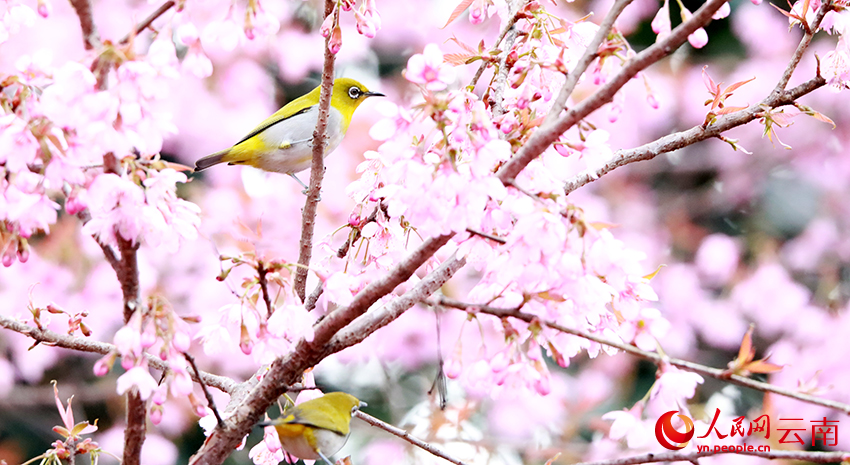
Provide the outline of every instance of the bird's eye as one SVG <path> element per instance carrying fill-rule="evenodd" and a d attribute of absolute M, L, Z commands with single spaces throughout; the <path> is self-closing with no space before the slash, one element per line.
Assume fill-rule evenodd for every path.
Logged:
<path fill-rule="evenodd" d="M 357 87 L 351 87 L 348 93 L 350 98 L 354 99 L 358 99 L 361 96 L 363 92 Z"/>

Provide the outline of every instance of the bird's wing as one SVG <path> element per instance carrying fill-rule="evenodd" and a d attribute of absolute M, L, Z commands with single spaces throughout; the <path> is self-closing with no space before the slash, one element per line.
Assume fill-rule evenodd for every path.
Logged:
<path fill-rule="evenodd" d="M 301 109 L 294 113 L 287 115 L 279 115 L 280 112 L 276 113 L 262 123 L 242 139 L 234 145 L 240 144 L 262 132 L 274 125 L 293 117 L 309 112 L 312 107 L 308 106 Z"/>
<path fill-rule="evenodd" d="M 347 435 L 349 431 L 347 422 L 343 422 L 344 430 L 341 430 L 339 426 L 334 426 L 334 419 L 329 415 L 324 412 L 316 410 L 311 410 L 307 415 L 300 409 L 296 407 L 289 411 L 284 419 L 285 423 L 292 423 L 308 425 L 318 428 L 329 430 L 341 435 Z"/>

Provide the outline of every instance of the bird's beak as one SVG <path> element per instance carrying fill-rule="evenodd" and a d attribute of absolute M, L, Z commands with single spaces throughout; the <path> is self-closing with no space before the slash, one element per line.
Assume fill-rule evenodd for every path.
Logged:
<path fill-rule="evenodd" d="M 369 91 L 364 93 L 367 97 L 376 96 L 385 96 L 383 93 Z"/>

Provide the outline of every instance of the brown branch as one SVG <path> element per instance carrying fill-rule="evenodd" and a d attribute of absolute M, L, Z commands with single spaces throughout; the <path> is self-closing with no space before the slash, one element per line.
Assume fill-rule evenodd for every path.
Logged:
<path fill-rule="evenodd" d="M 544 125 L 550 124 L 558 118 L 565 107 L 567 100 L 574 90 L 580 78 L 589 66 L 597 57 L 599 48 L 610 32 L 616 20 L 632 0 L 617 0 L 608 12 L 599 27 L 597 32 L 587 46 L 584 53 L 573 69 L 567 76 L 564 84 L 561 89 L 544 121 Z"/>
<path fill-rule="evenodd" d="M 582 173 L 565 183 L 565 190 L 567 194 L 597 179 L 601 176 L 619 167 L 639 161 L 649 160 L 661 154 L 673 151 L 712 137 L 717 137 L 727 130 L 746 124 L 758 118 L 765 108 L 775 108 L 785 105 L 793 104 L 799 98 L 825 85 L 827 81 L 818 73 L 816 77 L 790 90 L 784 89 L 807 48 L 810 44 L 814 34 L 826 14 L 831 8 L 833 2 L 825 2 L 820 7 L 810 28 L 806 31 L 783 74 L 770 94 L 762 101 L 745 109 L 722 116 L 709 126 L 697 126 L 688 130 L 668 135 L 642 146 L 627 150 L 616 151 L 613 159 L 593 173 Z"/>
<path fill-rule="evenodd" d="M 593 181 L 615 169 L 639 161 L 650 160 L 661 154 L 670 152 L 693 144 L 703 140 L 719 136 L 724 132 L 735 127 L 741 126 L 761 117 L 765 109 L 792 104 L 799 98 L 825 85 L 826 81 L 821 75 L 791 89 L 778 93 L 773 93 L 761 102 L 745 109 L 719 117 L 714 123 L 706 127 L 697 126 L 687 130 L 668 135 L 642 146 L 631 149 L 617 151 L 611 161 L 592 173 L 582 173 L 569 180 L 565 184 L 565 193 L 569 193 Z"/>
<path fill-rule="evenodd" d="M 466 463 L 449 455 L 433 445 L 414 437 L 407 431 L 389 424 L 365 413 L 357 410 L 353 415 L 358 418 L 371 425 L 384 430 L 408 442 L 413 445 L 422 449 L 434 455 L 450 462 L 456 465 L 466 465 Z"/>
<path fill-rule="evenodd" d="M 146 422 L 147 414 L 146 401 L 142 400 L 141 395 L 138 389 L 134 387 L 126 395 L 127 399 L 126 416 L 126 424 L 124 432 L 124 445 L 122 465 L 141 465 L 141 452 L 146 436 Z"/>
<path fill-rule="evenodd" d="M 91 50 L 99 47 L 101 43 L 96 25 L 94 23 L 91 0 L 69 0 L 76 13 L 79 18 L 82 31 L 83 39 L 86 50 Z"/>
<path fill-rule="evenodd" d="M 135 26 L 131 32 L 121 39 L 120 44 L 126 44 L 134 37 L 146 29 L 160 16 L 176 5 L 175 0 L 168 0 L 142 21 Z"/>
<path fill-rule="evenodd" d="M 668 357 L 657 353 L 645 351 L 628 344 L 608 340 L 580 330 L 563 326 L 558 324 L 521 311 L 517 308 L 509 309 L 460 302 L 442 296 L 438 301 L 439 305 L 466 310 L 472 313 L 481 313 L 488 314 L 501 318 L 516 318 L 530 324 L 536 322 L 561 332 L 579 337 L 607 346 L 612 347 L 657 364 L 668 364 L 687 371 L 722 380 L 760 391 L 773 393 L 801 401 L 834 409 L 850 415 L 850 405 L 821 398 L 750 379 L 736 374 L 729 375 L 728 371 L 710 367 L 692 362 Z"/>
<path fill-rule="evenodd" d="M 389 324 L 414 305 L 426 299 L 443 286 L 466 262 L 464 258 L 458 258 L 453 255 L 416 284 L 413 288 L 377 311 L 370 312 L 353 321 L 351 325 L 338 333 L 328 344 L 328 350 L 334 353 L 361 342 L 373 332 Z"/>
<path fill-rule="evenodd" d="M 117 348 L 111 344 L 54 332 L 49 330 L 41 330 L 37 328 L 0 314 L 0 326 L 21 334 L 43 344 L 81 352 L 86 352 L 104 355 L 117 352 Z M 232 393 L 238 384 L 229 378 L 200 371 L 200 378 L 192 373 L 192 378 L 196 381 L 202 379 L 205 384 L 216 388 L 227 393 Z M 157 356 L 145 353 L 148 365 L 160 371 L 170 371 L 169 363 L 163 361 Z"/>
<path fill-rule="evenodd" d="M 482 232 L 470 228 L 466 228 L 466 232 L 470 233 L 470 234 L 479 236 L 504 245 L 508 242 L 503 238 Z"/>
<path fill-rule="evenodd" d="M 301 340 L 289 356 L 277 359 L 271 364 L 262 380 L 236 405 L 232 409 L 232 414 L 224 420 L 225 427 L 216 427 L 203 445 L 191 459 L 189 463 L 193 465 L 208 464 L 221 464 L 262 416 L 266 409 L 276 401 L 288 388 L 301 380 L 304 370 L 314 366 L 331 353 L 331 345 L 327 344 L 339 330 L 364 313 L 379 299 L 393 291 L 398 285 L 408 280 L 413 273 L 444 245 L 449 241 L 452 235 L 447 235 L 428 239 L 407 257 L 381 278 L 372 282 L 356 295 L 348 306 L 337 309 L 324 318 L 316 327 L 313 342 Z"/>
<path fill-rule="evenodd" d="M 826 14 L 833 8 L 834 1 L 825 1 L 817 11 L 812 25 L 804 27 L 804 35 L 794 53 L 788 65 L 773 91 L 773 93 L 778 94 L 784 91 L 793 73 L 800 62 L 805 52 L 808 48 L 814 36 L 815 31 L 817 30 Z"/>
<path fill-rule="evenodd" d="M 357 294 L 348 306 L 338 309 L 327 315 L 321 323 L 315 329 L 313 342 L 309 345 L 319 347 L 325 344 L 341 329 L 346 326 L 368 310 L 370 306 L 384 296 L 390 294 L 396 287 L 409 279 L 415 271 L 436 253 L 443 246 L 450 240 L 453 233 L 433 238 L 426 239 L 420 246 L 385 275 L 373 281 Z"/>
<path fill-rule="evenodd" d="M 802 451 L 771 451 L 767 452 L 751 451 L 727 451 L 669 452 L 649 453 L 637 456 L 591 462 L 581 462 L 574 465 L 633 465 L 646 463 L 687 461 L 698 464 L 697 459 L 725 454 L 734 454 L 754 456 L 769 459 L 796 460 L 814 463 L 837 463 L 850 459 L 850 452 L 846 451 L 826 452 Z"/>
<path fill-rule="evenodd" d="M 184 357 L 192 368 L 195 374 L 206 400 L 216 419 L 217 423 L 220 427 L 224 427 L 223 421 L 215 405 L 214 399 L 204 383 L 200 375 L 200 371 L 197 366 L 194 357 L 187 353 L 183 353 Z"/>
<path fill-rule="evenodd" d="M 272 304 L 270 295 L 268 289 L 267 273 L 270 271 L 266 269 L 262 260 L 258 260 L 257 270 L 258 274 L 258 281 L 261 291 L 263 299 L 267 308 L 267 318 L 273 314 L 274 310 Z"/>
<path fill-rule="evenodd" d="M 727 0 L 709 0 L 696 11 L 692 17 L 675 28 L 667 38 L 647 48 L 625 63 L 619 72 L 593 94 L 568 111 L 562 118 L 537 130 L 509 161 L 496 174 L 505 185 L 512 185 L 515 178 L 530 162 L 541 154 L 565 132 L 578 122 L 612 100 L 617 91 L 639 72 L 672 52 L 685 42 L 690 34 L 709 23 L 713 15 Z"/>
<path fill-rule="evenodd" d="M 116 227 L 114 232 L 118 246 L 118 262 L 110 260 L 110 254 L 106 254 L 107 258 L 114 270 L 121 287 L 123 299 L 123 316 L 124 324 L 128 323 L 135 312 L 142 311 L 137 254 L 140 243 L 131 239 L 124 238 Z M 147 411 L 146 403 L 142 398 L 137 388 L 133 387 L 127 393 L 127 401 L 126 422 L 124 438 L 123 465 L 141 465 L 141 450 L 145 440 Z M 113 152 L 107 152 L 103 157 L 104 173 L 110 173 L 120 176 L 121 164 Z M 99 81 L 99 85 L 105 85 L 105 81 Z"/>
<path fill-rule="evenodd" d="M 304 209 L 302 211 L 302 232 L 299 245 L 300 250 L 297 268 L 293 288 L 303 303 L 306 297 L 306 283 L 312 254 L 313 240 L 317 207 L 320 197 L 321 186 L 324 173 L 324 165 L 325 143 L 327 139 L 326 131 L 333 86 L 334 67 L 335 55 L 330 51 L 329 44 L 331 34 L 325 39 L 323 71 L 316 129 L 313 134 L 313 149 L 310 182 Z M 334 9 L 335 2 L 331 0 L 325 0 L 325 10 L 323 18 L 327 18 L 331 14 L 339 15 L 339 9 Z"/>

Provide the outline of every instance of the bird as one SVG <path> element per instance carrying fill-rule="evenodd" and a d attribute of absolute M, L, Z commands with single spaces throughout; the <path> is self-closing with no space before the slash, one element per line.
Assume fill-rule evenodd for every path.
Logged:
<path fill-rule="evenodd" d="M 259 423 L 260 426 L 274 426 L 283 449 L 296 457 L 307 460 L 315 460 L 322 459 L 330 465 L 334 465 L 328 457 L 339 451 L 343 446 L 349 437 L 352 414 L 366 404 L 350 394 L 343 392 L 332 392 L 286 409 L 282 412 L 281 416 L 273 420 Z"/>
<path fill-rule="evenodd" d="M 197 172 L 221 163 L 232 165 L 248 165 L 267 171 L 287 174 L 294 178 L 306 191 L 307 187 L 295 174 L 311 166 L 313 149 L 312 145 L 313 133 L 317 125 L 321 85 L 310 92 L 288 103 L 260 124 L 238 142 L 231 147 L 206 156 L 196 161 L 194 171 Z M 338 147 L 348 129 L 354 112 L 363 101 L 372 96 L 385 96 L 381 93 L 369 91 L 364 85 L 351 78 L 338 78 L 334 80 L 325 143 L 325 158 Z"/>

